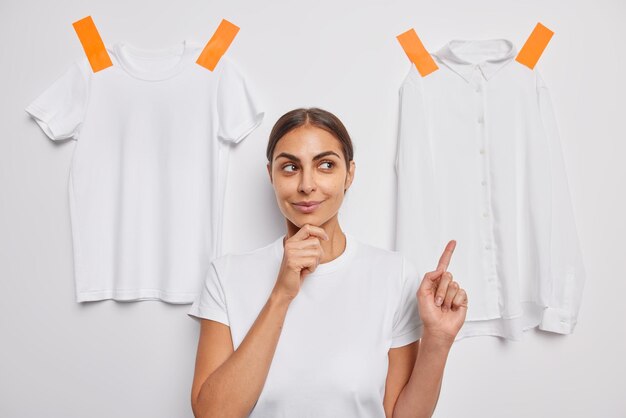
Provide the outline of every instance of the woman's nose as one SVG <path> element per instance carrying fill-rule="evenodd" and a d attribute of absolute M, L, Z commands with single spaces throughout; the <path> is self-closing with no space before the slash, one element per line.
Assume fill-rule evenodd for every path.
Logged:
<path fill-rule="evenodd" d="M 300 179 L 299 190 L 307 194 L 311 193 L 315 188 L 315 181 L 314 176 L 311 170 L 303 169 L 301 172 L 302 174 Z"/>

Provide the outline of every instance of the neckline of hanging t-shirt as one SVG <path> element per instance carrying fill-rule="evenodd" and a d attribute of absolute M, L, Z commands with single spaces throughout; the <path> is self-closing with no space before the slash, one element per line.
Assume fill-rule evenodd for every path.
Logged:
<path fill-rule="evenodd" d="M 336 258 L 328 262 L 319 264 L 317 267 L 309 276 L 325 276 L 330 275 L 349 263 L 355 252 L 355 246 L 356 244 L 353 237 L 347 232 L 343 231 L 346 238 L 346 244 L 343 252 Z M 283 245 L 283 240 L 287 234 L 284 234 L 274 242 L 274 251 L 276 258 L 280 261 L 282 260 L 284 248 Z"/>
<path fill-rule="evenodd" d="M 117 42 L 113 48 L 118 62 L 121 68 L 130 75 L 141 80 L 152 81 L 158 81 L 170 78 L 180 73 L 191 64 L 195 61 L 193 59 L 198 49 L 198 44 L 190 40 L 186 39 L 176 44 L 160 48 L 143 48 L 137 47 L 124 41 Z M 133 63 L 133 59 L 148 60 L 161 60 L 172 56 L 180 58 L 174 65 L 163 68 L 156 68 L 149 70 L 142 69 Z"/>

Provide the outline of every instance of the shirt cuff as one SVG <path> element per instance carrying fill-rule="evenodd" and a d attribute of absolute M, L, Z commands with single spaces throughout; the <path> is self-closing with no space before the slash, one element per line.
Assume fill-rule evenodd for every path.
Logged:
<path fill-rule="evenodd" d="M 573 331 L 576 324 L 576 321 L 568 311 L 561 309 L 547 307 L 543 312 L 541 321 L 539 325 L 539 329 L 546 331 L 562 334 L 571 334 Z"/>

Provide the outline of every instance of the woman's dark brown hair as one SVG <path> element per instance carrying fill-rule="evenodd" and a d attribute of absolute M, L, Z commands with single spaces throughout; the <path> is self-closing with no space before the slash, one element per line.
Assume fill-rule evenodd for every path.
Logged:
<path fill-rule="evenodd" d="M 352 142 L 347 130 L 341 121 L 333 114 L 327 111 L 317 108 L 300 108 L 291 111 L 281 116 L 275 124 L 270 134 L 267 148 L 266 155 L 271 168 L 274 150 L 278 141 L 285 135 L 292 130 L 308 124 L 325 130 L 337 138 L 340 142 L 342 147 L 347 171 L 349 168 L 349 162 L 353 160 L 354 151 Z"/>

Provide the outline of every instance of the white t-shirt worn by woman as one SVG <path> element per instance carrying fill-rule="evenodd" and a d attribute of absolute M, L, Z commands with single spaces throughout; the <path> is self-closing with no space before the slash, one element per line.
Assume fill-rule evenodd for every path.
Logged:
<path fill-rule="evenodd" d="M 299 293 L 290 305 L 263 390 L 249 417 L 256 418 L 305 417 L 384 418 L 383 402 L 388 364 L 388 349 L 406 345 L 420 339 L 423 329 L 418 310 L 416 293 L 422 276 L 408 259 L 398 252 L 375 247 L 361 242 L 346 232 L 346 247 L 343 253 L 332 261 L 322 264 L 304 279 Z M 192 305 L 188 315 L 220 322 L 229 325 L 235 351 L 242 342 L 267 300 L 276 282 L 283 255 L 283 235 L 267 246 L 246 253 L 221 255 L 211 261 L 199 297 Z"/>

